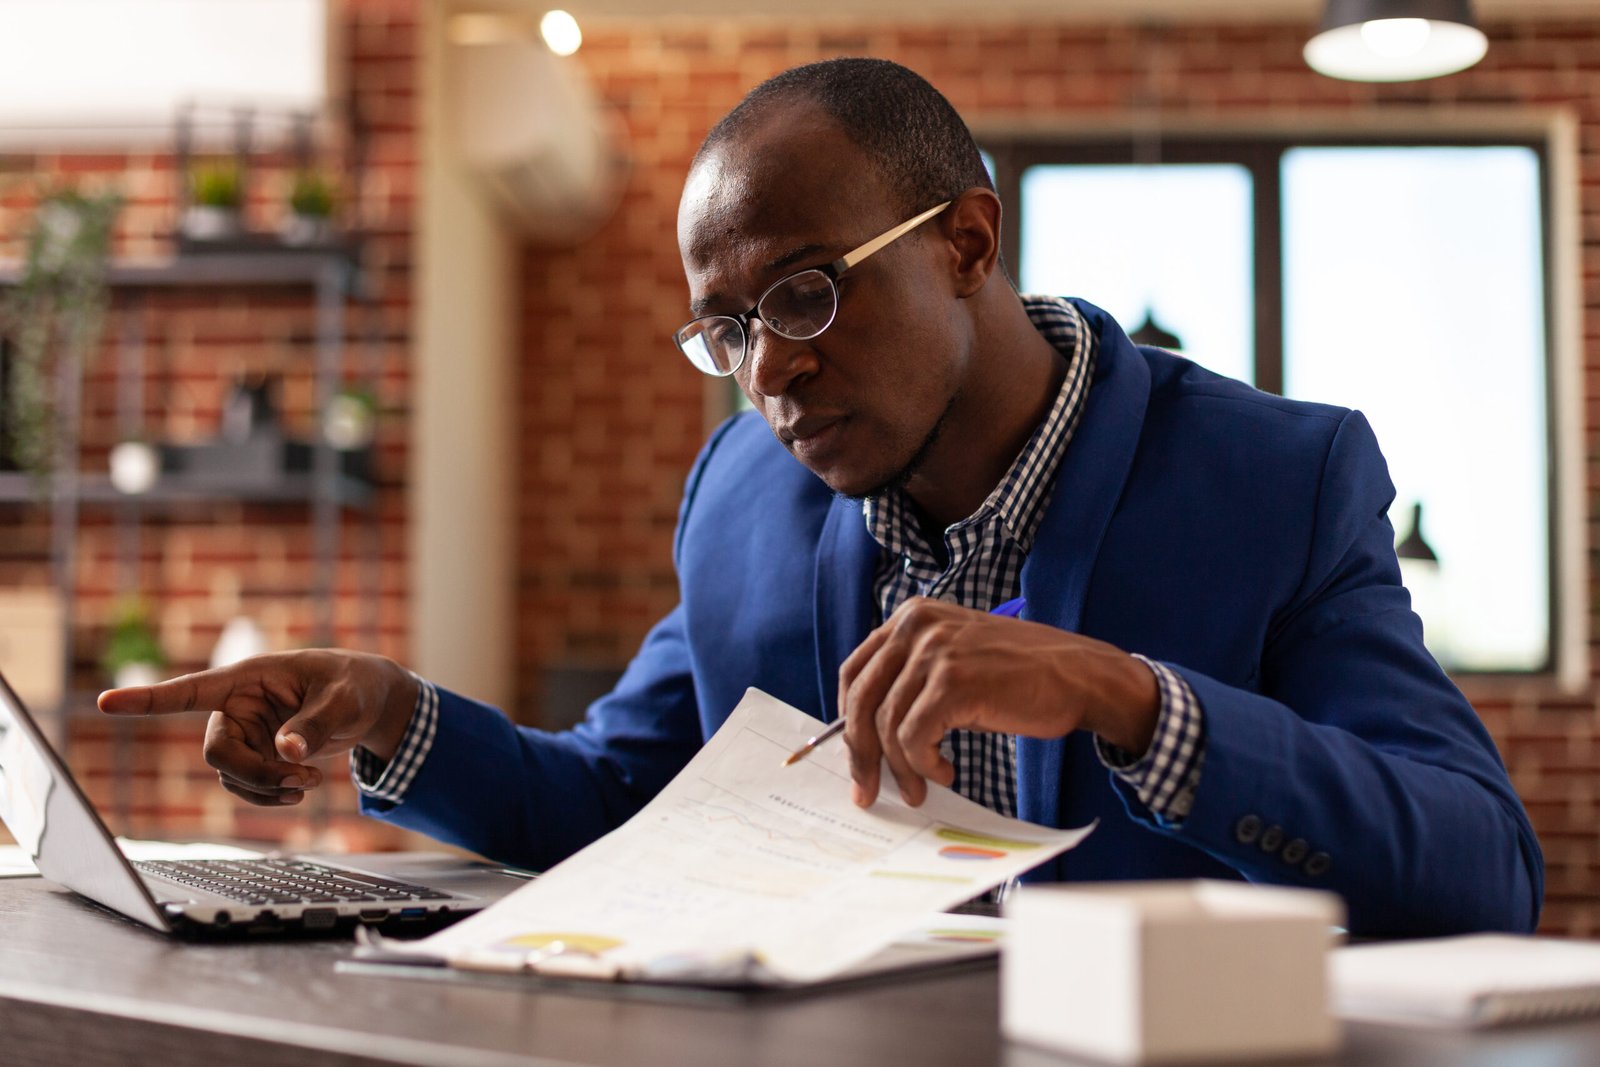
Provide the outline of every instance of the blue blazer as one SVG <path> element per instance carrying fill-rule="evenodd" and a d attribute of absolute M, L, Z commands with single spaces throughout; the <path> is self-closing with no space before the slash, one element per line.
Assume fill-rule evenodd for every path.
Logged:
<path fill-rule="evenodd" d="M 1055 827 L 1101 824 L 1080 847 L 1033 873 L 1035 879 L 1093 880 L 1209 877 L 1328 888 L 1344 896 L 1353 933 L 1378 935 L 1533 929 L 1542 902 L 1542 853 L 1494 746 L 1473 710 L 1427 652 L 1399 576 L 1387 510 L 1394 492 L 1373 434 L 1360 413 L 1266 395 L 1160 350 L 1136 348 L 1104 311 L 1078 304 L 1102 342 L 1091 394 L 1021 579 L 1027 618 L 1098 638 L 1171 665 L 1190 683 L 1205 712 L 1205 761 L 1192 810 L 1179 826 L 1165 824 L 1097 760 L 1090 736 L 1018 741 L 1020 817 Z M 837 668 L 875 623 L 872 581 L 877 552 L 857 503 L 839 498 L 787 454 L 756 414 L 727 421 L 706 444 L 687 481 L 675 546 L 682 602 L 651 631 L 614 692 L 593 704 L 577 729 L 556 734 L 515 726 L 496 710 L 442 691 L 437 737 L 401 805 L 364 798 L 362 810 L 510 863 L 545 869 L 628 819 L 681 768 L 753 685 L 825 721 L 835 718 Z"/>

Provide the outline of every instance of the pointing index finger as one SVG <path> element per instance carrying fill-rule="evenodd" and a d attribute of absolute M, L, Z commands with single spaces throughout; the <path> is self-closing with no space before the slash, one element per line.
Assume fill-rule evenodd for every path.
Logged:
<path fill-rule="evenodd" d="M 183 676 L 150 686 L 140 686 L 109 690 L 100 694 L 97 704 L 101 712 L 114 715 L 143 715 L 209 711 L 222 708 L 236 690 L 234 672 L 227 667 Z"/>

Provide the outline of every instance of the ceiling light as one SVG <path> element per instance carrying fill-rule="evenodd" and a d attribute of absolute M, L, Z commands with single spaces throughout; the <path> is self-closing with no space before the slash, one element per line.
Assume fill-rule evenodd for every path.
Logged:
<path fill-rule="evenodd" d="M 449 39 L 457 45 L 489 45 L 514 43 L 534 39 L 535 29 L 533 14 L 509 11 L 487 10 L 458 12 L 451 16 L 448 23 Z M 582 44 L 582 33 L 574 17 L 564 10 L 554 9 L 544 13 L 537 21 L 537 35 L 554 54 L 570 57 Z"/>
<path fill-rule="evenodd" d="M 539 25 L 540 33 L 549 49 L 559 56 L 570 56 L 578 50 L 582 42 L 582 33 L 574 17 L 564 10 L 554 9 L 546 13 L 542 18 Z"/>
<path fill-rule="evenodd" d="M 1339 79 L 1375 82 L 1405 81 L 1435 77 L 1463 70 L 1478 62 L 1487 52 L 1487 39 L 1475 23 L 1469 0 L 1328 0 L 1320 32 L 1304 46 L 1306 62 L 1319 73 Z"/>

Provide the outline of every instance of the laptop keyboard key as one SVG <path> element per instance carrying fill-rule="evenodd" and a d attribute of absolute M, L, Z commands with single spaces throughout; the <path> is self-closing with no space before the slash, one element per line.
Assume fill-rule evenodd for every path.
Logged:
<path fill-rule="evenodd" d="M 409 883 L 373 878 L 368 882 L 357 875 L 298 860 L 266 859 L 241 861 L 144 861 L 133 864 L 141 871 L 249 904 L 272 904 L 404 901 L 431 898 L 448 898 L 452 895 Z"/>

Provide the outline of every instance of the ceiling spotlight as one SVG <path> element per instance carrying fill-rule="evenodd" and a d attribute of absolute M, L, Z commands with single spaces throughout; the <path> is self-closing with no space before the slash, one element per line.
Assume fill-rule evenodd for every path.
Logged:
<path fill-rule="evenodd" d="M 1389 82 L 1424 79 L 1454 73 L 1476 64 L 1487 52 L 1487 38 L 1475 23 L 1469 0 L 1328 0 L 1320 32 L 1305 45 L 1304 57 L 1315 71 L 1330 77 L 1356 81 Z"/>
<path fill-rule="evenodd" d="M 534 37 L 534 22 L 532 14 L 497 10 L 456 12 L 448 21 L 449 40 L 458 45 L 490 45 L 531 41 Z M 554 54 L 570 57 L 582 44 L 582 33 L 575 18 L 567 11 L 554 9 L 545 13 L 537 21 L 537 34 Z"/>
<path fill-rule="evenodd" d="M 563 10 L 554 9 L 549 11 L 541 18 L 539 25 L 540 33 L 549 49 L 559 56 L 570 56 L 578 50 L 582 42 L 582 34 L 577 22 L 571 14 Z"/>

